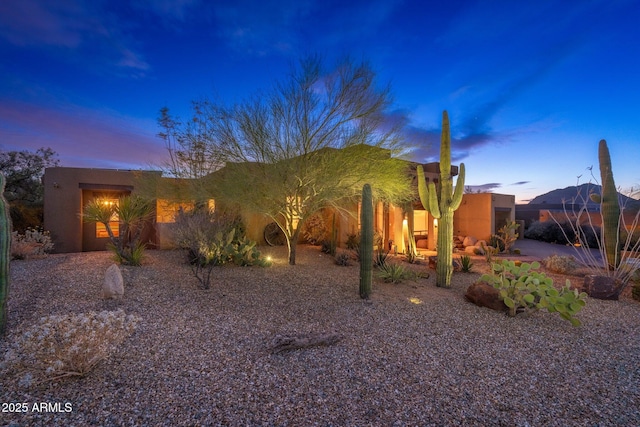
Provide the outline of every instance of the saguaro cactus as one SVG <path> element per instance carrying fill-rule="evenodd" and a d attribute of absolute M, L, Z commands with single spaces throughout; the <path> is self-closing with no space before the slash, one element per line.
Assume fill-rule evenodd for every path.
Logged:
<path fill-rule="evenodd" d="M 9 289 L 10 271 L 9 266 L 11 254 L 10 248 L 11 242 L 11 221 L 8 203 L 4 196 L 5 185 L 6 181 L 4 175 L 0 172 L 0 335 L 5 335 L 7 319 L 8 315 L 7 304 Z"/>
<path fill-rule="evenodd" d="M 418 165 L 417 169 L 419 194 L 422 205 L 431 215 L 439 221 L 439 226 L 437 242 L 436 286 L 450 288 L 453 269 L 452 255 L 453 249 L 453 213 L 460 205 L 463 193 L 465 176 L 465 166 L 461 162 L 455 190 L 453 188 L 451 169 L 451 142 L 449 120 L 446 109 L 443 113 L 439 168 L 440 172 L 440 179 L 437 189 L 434 182 L 426 183 L 422 165 Z"/>
<path fill-rule="evenodd" d="M 359 289 L 360 297 L 364 299 L 369 298 L 371 291 L 373 260 L 373 211 L 372 190 L 370 184 L 364 184 L 362 192 L 361 211 L 360 220 L 361 224 L 360 241 L 360 282 Z"/>
<path fill-rule="evenodd" d="M 620 264 L 620 247 L 619 243 L 620 221 L 620 207 L 617 189 L 614 181 L 610 155 L 606 141 L 604 139 L 599 142 L 598 156 L 599 154 L 599 165 L 601 177 L 601 195 L 592 194 L 591 198 L 595 203 L 600 203 L 602 219 L 602 226 L 601 231 L 603 244 L 609 268 L 614 269 Z"/>

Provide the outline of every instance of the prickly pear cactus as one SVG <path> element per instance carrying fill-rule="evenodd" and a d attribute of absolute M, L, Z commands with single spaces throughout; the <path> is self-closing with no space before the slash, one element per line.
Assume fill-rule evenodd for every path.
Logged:
<path fill-rule="evenodd" d="M 359 289 L 360 297 L 364 299 L 368 299 L 371 293 L 373 261 L 373 211 L 372 190 L 370 184 L 364 184 L 362 192 L 361 223 L 360 258 L 360 284 Z"/>
<path fill-rule="evenodd" d="M 8 314 L 7 305 L 9 290 L 10 271 L 9 267 L 11 254 L 10 248 L 11 242 L 11 220 L 9 212 L 9 206 L 4 194 L 6 180 L 3 174 L 0 172 L 0 336 L 5 334 Z"/>
<path fill-rule="evenodd" d="M 606 140 L 602 139 L 599 143 L 598 155 L 601 178 L 601 196 L 593 195 L 591 197 L 596 203 L 600 203 L 602 219 L 602 238 L 609 268 L 614 269 L 620 264 L 620 248 L 619 241 L 620 219 L 620 207 L 617 189 L 614 181 L 610 156 Z"/>
<path fill-rule="evenodd" d="M 440 177 L 439 188 L 432 182 L 426 183 L 422 165 L 417 166 L 418 186 L 420 200 L 426 210 L 439 221 L 439 227 L 437 241 L 436 286 L 448 288 L 451 286 L 451 278 L 453 271 L 453 262 L 452 258 L 453 246 L 453 213 L 461 204 L 464 186 L 465 174 L 464 162 L 460 164 L 459 173 L 454 191 L 451 173 L 451 142 L 449 120 L 447 111 L 443 111 L 442 129 L 440 153 Z"/>

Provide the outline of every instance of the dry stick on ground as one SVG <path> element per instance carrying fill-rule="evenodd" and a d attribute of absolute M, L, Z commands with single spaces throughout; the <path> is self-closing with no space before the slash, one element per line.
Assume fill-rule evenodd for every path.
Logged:
<path fill-rule="evenodd" d="M 341 336 L 337 334 L 309 334 L 305 335 L 286 336 L 278 335 L 273 339 L 270 349 L 273 354 L 285 351 L 316 346 L 328 346 L 337 343 L 341 338 Z"/>

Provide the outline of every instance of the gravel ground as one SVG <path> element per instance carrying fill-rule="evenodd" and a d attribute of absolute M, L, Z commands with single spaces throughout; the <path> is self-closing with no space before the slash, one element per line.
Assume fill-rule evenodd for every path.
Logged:
<path fill-rule="evenodd" d="M 480 274 L 454 273 L 452 289 L 435 288 L 434 277 L 393 285 L 376 281 L 371 301 L 358 298 L 358 266 L 340 267 L 316 248 L 300 247 L 297 266 L 287 266 L 282 248 L 270 251 L 276 262 L 271 268 L 226 267 L 215 270 L 212 290 L 201 290 L 179 252 L 150 251 L 143 267 L 124 269 L 125 297 L 119 302 L 99 299 L 104 273 L 111 262 L 108 252 L 52 255 L 44 259 L 12 262 L 9 335 L 0 342 L 3 351 L 19 324 L 32 324 L 43 315 L 121 309 L 142 318 L 136 331 L 116 351 L 85 378 L 69 378 L 25 390 L 6 375 L 1 381 L 2 404 L 25 402 L 71 403 L 72 411 L 56 413 L 1 413 L 2 425 L 37 426 L 161 426 L 227 425 L 232 426 L 433 426 L 450 425 L 479 426 L 627 426 L 640 425 L 640 304 L 626 296 L 616 302 L 590 299 L 579 316 L 584 325 L 576 328 L 552 313 L 538 312 L 513 318 L 466 302 L 462 294 Z M 269 347 L 276 335 L 336 332 L 342 338 L 337 344 L 272 354 Z"/>

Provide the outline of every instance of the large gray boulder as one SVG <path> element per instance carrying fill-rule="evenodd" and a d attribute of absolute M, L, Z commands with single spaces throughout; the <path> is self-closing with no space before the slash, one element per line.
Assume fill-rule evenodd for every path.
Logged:
<path fill-rule="evenodd" d="M 102 297 L 105 299 L 118 299 L 122 297 L 124 293 L 124 282 L 123 277 L 119 268 L 117 264 L 112 264 L 106 271 L 105 275 L 104 282 L 102 289 Z"/>

